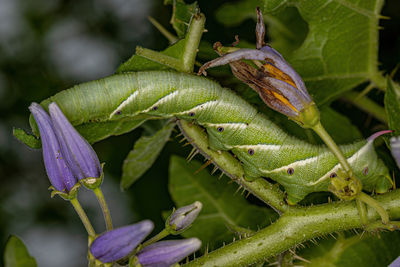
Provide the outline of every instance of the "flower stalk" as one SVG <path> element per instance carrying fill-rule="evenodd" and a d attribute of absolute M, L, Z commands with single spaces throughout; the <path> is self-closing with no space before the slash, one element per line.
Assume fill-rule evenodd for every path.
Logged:
<path fill-rule="evenodd" d="M 98 188 L 93 189 L 93 191 L 97 198 L 102 210 L 103 215 L 106 225 L 106 229 L 108 230 L 112 230 L 113 228 L 111 215 L 106 201 L 105 200 L 103 193 L 100 187 L 96 187 Z"/>
<path fill-rule="evenodd" d="M 77 198 L 74 198 L 70 200 L 70 202 L 74 208 L 82 222 L 87 232 L 90 237 L 95 237 L 96 234 L 94 229 L 90 221 L 82 207 L 79 202 Z"/>

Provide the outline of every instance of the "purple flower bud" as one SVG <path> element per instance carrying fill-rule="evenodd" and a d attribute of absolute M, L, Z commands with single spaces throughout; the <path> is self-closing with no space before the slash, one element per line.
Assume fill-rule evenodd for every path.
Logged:
<path fill-rule="evenodd" d="M 62 112 L 60 108 L 54 102 L 49 105 L 49 110 L 52 121 L 65 158 L 72 171 L 79 180 L 85 178 L 92 177 L 97 178 L 101 176 L 102 170 L 99 160 L 95 152 L 88 142 L 81 136 L 71 124 Z"/>
<path fill-rule="evenodd" d="M 145 238 L 153 230 L 154 224 L 149 220 L 145 220 L 138 223 L 127 226 L 122 227 L 112 230 L 106 232 L 97 237 L 92 243 L 90 247 L 90 252 L 94 257 L 102 262 L 106 263 L 116 261 L 121 259 L 129 255 Z"/>
<path fill-rule="evenodd" d="M 388 267 L 400 267 L 400 256 L 394 260 Z"/>
<path fill-rule="evenodd" d="M 197 201 L 193 203 L 193 204 L 182 207 L 174 211 L 167 221 L 167 227 L 173 229 L 171 230 L 176 231 L 178 232 L 184 230 L 189 227 L 190 227 L 194 220 L 196 219 L 202 208 L 202 203 L 198 201 Z"/>
<path fill-rule="evenodd" d="M 46 112 L 40 105 L 36 103 L 32 103 L 29 108 L 36 121 L 39 128 L 42 143 L 43 157 L 46 170 L 48 176 L 51 183 L 56 190 L 69 192 L 74 185 L 75 185 L 77 181 L 68 165 L 64 157 L 61 153 L 61 148 L 55 132 L 53 124 L 49 116 Z"/>
<path fill-rule="evenodd" d="M 137 256 L 138 260 L 143 267 L 167 267 L 180 261 L 191 254 L 198 250 L 201 246 L 201 241 L 196 238 L 189 238 L 191 239 L 179 240 L 175 240 L 163 241 L 157 242 L 144 248 L 138 252 Z"/>

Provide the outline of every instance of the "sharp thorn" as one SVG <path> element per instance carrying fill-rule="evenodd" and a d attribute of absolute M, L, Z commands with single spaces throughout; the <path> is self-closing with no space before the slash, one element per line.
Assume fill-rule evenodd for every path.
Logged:
<path fill-rule="evenodd" d="M 194 174 L 197 174 L 198 173 L 205 168 L 210 164 L 212 163 L 212 160 L 208 160 L 207 162 L 202 165 L 199 169 L 194 172 Z"/>

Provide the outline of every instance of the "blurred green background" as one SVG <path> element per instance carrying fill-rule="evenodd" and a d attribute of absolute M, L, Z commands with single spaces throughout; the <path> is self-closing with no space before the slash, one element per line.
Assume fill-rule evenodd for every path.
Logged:
<path fill-rule="evenodd" d="M 163 5 L 161 0 L 87 0 L 83 1 L 61 0 L 0 0 L 0 209 L 0 242 L 2 251 L 9 234 L 15 234 L 21 237 L 40 266 L 86 266 L 86 233 L 70 204 L 58 198 L 50 199 L 49 184 L 45 172 L 40 151 L 27 148 L 12 136 L 12 127 L 28 128 L 28 107 L 31 102 L 41 100 L 77 83 L 111 75 L 121 63 L 130 57 L 137 45 L 158 50 L 164 49 L 169 43 L 148 21 L 147 16 L 152 16 L 170 29 L 169 22 L 171 7 Z M 110 138 L 94 145 L 101 161 L 106 163 L 105 169 L 104 194 L 109 203 L 115 226 L 120 226 L 147 218 L 154 221 L 158 230 L 164 225 L 160 213 L 173 207 L 167 188 L 167 172 L 170 153 L 186 156 L 191 148 L 183 148 L 176 142 L 169 142 L 153 168 L 128 191 L 120 192 L 119 185 L 122 162 L 140 134 L 139 130 L 122 136 Z M 385 5 L 382 13 L 392 19 L 381 21 L 380 44 L 379 57 L 382 69 L 391 71 L 400 61 L 400 1 L 388 0 Z M 227 1 L 199 1 L 200 8 L 207 18 L 206 27 L 209 31 L 203 37 L 210 42 L 232 43 L 234 34 L 239 34 L 241 39 L 254 42 L 254 21 L 248 20 L 236 27 L 227 30 L 217 23 L 214 16 L 215 10 Z M 95 199 L 90 192 L 80 192 L 81 202 L 98 231 L 104 228 L 102 216 Z M 347 104 L 336 103 L 335 108 L 347 110 Z M 355 111 L 353 120 L 360 115 Z"/>

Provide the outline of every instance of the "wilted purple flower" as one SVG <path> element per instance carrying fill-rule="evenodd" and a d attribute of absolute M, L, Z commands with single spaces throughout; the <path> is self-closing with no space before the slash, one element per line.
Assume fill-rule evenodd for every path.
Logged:
<path fill-rule="evenodd" d="M 29 109 L 34 117 L 39 128 L 42 143 L 43 157 L 46 170 L 48 176 L 51 183 L 56 190 L 61 191 L 69 192 L 73 186 L 77 183 L 77 180 L 73 174 L 66 161 L 61 151 L 61 147 L 56 135 L 53 124 L 49 116 L 46 112 L 40 105 L 36 103 L 32 103 L 29 108 Z"/>
<path fill-rule="evenodd" d="M 125 257 L 129 255 L 145 238 L 154 228 L 154 224 L 149 220 L 145 220 L 138 223 L 127 226 L 122 227 L 112 230 L 106 232 L 97 237 L 92 243 L 90 247 L 90 252 L 94 257 L 102 262 L 106 263 L 116 261 Z"/>
<path fill-rule="evenodd" d="M 221 57 L 206 63 L 199 69 L 199 74 L 206 74 L 205 69 L 222 65 L 229 64 L 234 75 L 253 89 L 259 94 L 263 102 L 273 109 L 285 115 L 306 127 L 311 127 L 319 121 L 319 113 L 305 86 L 304 82 L 293 68 L 282 56 L 279 52 L 264 43 L 265 28 L 261 11 L 257 7 L 257 14 L 258 18 L 256 27 L 257 49 L 235 49 L 234 53 L 228 50 L 226 55 L 221 43 L 214 44 L 214 48 Z M 241 60 L 251 60 L 254 64 L 252 65 Z"/>
<path fill-rule="evenodd" d="M 194 220 L 196 219 L 202 208 L 202 203 L 198 201 L 197 201 L 193 203 L 193 204 L 182 207 L 174 211 L 167 221 L 167 228 L 171 228 L 174 231 L 179 232 L 186 229 L 186 228 L 190 227 Z"/>
<path fill-rule="evenodd" d="M 390 140 L 391 152 L 396 162 L 398 167 L 400 168 L 400 136 L 396 136 L 398 137 L 392 137 Z"/>
<path fill-rule="evenodd" d="M 95 152 L 88 142 L 83 138 L 71 124 L 62 112 L 55 102 L 54 102 L 49 105 L 49 110 L 52 121 L 65 158 L 68 164 L 78 179 L 89 178 L 89 177 L 98 178 L 102 175 L 102 169 L 99 160 Z"/>
<path fill-rule="evenodd" d="M 191 238 L 183 240 L 173 240 L 163 241 L 157 242 L 146 247 L 139 251 L 137 255 L 138 260 L 143 267 L 167 267 L 180 261 L 191 254 L 198 250 L 201 246 L 201 241 L 196 238 Z"/>

